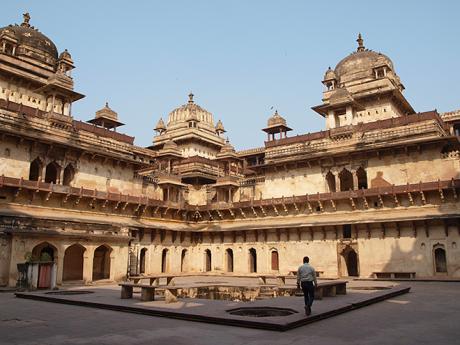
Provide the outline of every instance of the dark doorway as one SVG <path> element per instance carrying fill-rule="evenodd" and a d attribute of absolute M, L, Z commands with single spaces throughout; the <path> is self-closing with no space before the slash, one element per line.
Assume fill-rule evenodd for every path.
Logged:
<path fill-rule="evenodd" d="M 447 268 L 446 251 L 442 248 L 439 247 L 434 250 L 435 266 L 436 273 L 447 273 Z"/>
<path fill-rule="evenodd" d="M 58 180 L 60 172 L 60 166 L 55 162 L 50 162 L 46 167 L 45 178 L 45 182 L 47 183 L 51 183 L 56 184 Z"/>
<path fill-rule="evenodd" d="M 64 168 L 63 185 L 70 186 L 70 185 L 74 178 L 75 172 L 75 171 L 72 165 L 70 164 L 69 163 L 65 169 Z"/>
<path fill-rule="evenodd" d="M 278 252 L 274 250 L 274 251 L 271 252 L 271 269 L 274 270 L 278 271 L 279 269 L 279 257 Z"/>
<path fill-rule="evenodd" d="M 257 271 L 257 254 L 255 249 L 253 248 L 252 247 L 249 251 L 249 272 L 252 273 L 256 273 Z"/>
<path fill-rule="evenodd" d="M 226 252 L 226 260 L 227 272 L 232 272 L 234 271 L 233 254 L 233 250 L 231 249 L 227 249 Z"/>
<path fill-rule="evenodd" d="M 361 168 L 358 168 L 356 172 L 357 176 L 358 184 L 358 189 L 366 189 L 368 188 L 367 175 L 367 174 L 364 168 L 360 167 Z"/>
<path fill-rule="evenodd" d="M 33 181 L 37 181 L 41 180 L 41 176 L 42 164 L 39 158 L 36 158 L 35 160 L 31 162 L 30 167 L 29 176 L 29 180 Z"/>
<path fill-rule="evenodd" d="M 93 281 L 97 280 L 108 279 L 110 278 L 110 258 L 111 248 L 105 245 L 102 245 L 95 249 L 93 263 L 93 272 L 92 277 Z"/>
<path fill-rule="evenodd" d="M 353 190 L 353 176 L 351 172 L 346 169 L 344 169 L 340 172 L 339 176 L 340 182 L 340 191 L 346 191 Z"/>
<path fill-rule="evenodd" d="M 352 237 L 352 229 L 351 224 L 344 224 L 342 227 L 342 236 L 344 239 L 348 239 Z"/>
<path fill-rule="evenodd" d="M 329 171 L 326 175 L 326 181 L 328 186 L 329 192 L 336 192 L 336 185 L 335 176 Z"/>
<path fill-rule="evenodd" d="M 211 255 L 211 251 L 208 249 L 206 249 L 205 252 L 205 271 L 207 272 L 211 271 L 212 267 L 211 263 L 212 265 L 211 259 L 212 259 Z"/>
<path fill-rule="evenodd" d="M 83 280 L 83 263 L 84 257 L 83 259 L 85 249 L 82 245 L 78 244 L 73 244 L 65 250 L 64 256 L 63 271 L 63 281 Z"/>
<path fill-rule="evenodd" d="M 349 276 L 359 276 L 358 269 L 358 257 L 356 252 L 352 249 L 351 250 L 350 249 L 346 255 L 345 253 L 345 259 L 348 275 Z"/>
<path fill-rule="evenodd" d="M 188 251 L 185 249 L 183 249 L 181 255 L 181 272 L 185 272 L 188 271 Z"/>
<path fill-rule="evenodd" d="M 167 261 L 168 257 L 168 251 L 167 249 L 163 249 L 162 254 L 161 267 L 161 271 L 162 273 L 166 273 L 168 270 L 168 265 Z"/>
<path fill-rule="evenodd" d="M 145 273 L 146 261 L 146 256 L 147 248 L 142 248 L 141 253 L 140 251 L 140 255 L 139 262 L 140 260 L 139 266 L 139 270 L 140 274 L 141 274 Z"/>

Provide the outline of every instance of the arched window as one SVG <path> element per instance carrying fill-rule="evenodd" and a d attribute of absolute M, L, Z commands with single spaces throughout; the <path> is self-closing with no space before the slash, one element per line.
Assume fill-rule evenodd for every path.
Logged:
<path fill-rule="evenodd" d="M 339 173 L 340 185 L 340 191 L 348 191 L 353 189 L 353 176 L 351 172 L 346 169 L 344 169 Z"/>
<path fill-rule="evenodd" d="M 366 189 L 368 188 L 367 175 L 367 174 L 364 168 L 360 167 L 361 168 L 358 168 L 356 172 L 358 183 L 358 189 Z"/>
<path fill-rule="evenodd" d="M 166 273 L 167 272 L 169 267 L 168 266 L 167 258 L 168 254 L 168 250 L 167 249 L 163 249 L 162 254 L 161 267 L 161 271 L 162 273 Z"/>
<path fill-rule="evenodd" d="M 73 164 L 68 164 L 64 170 L 63 183 L 63 185 L 70 186 L 70 185 L 73 180 L 75 175 L 75 171 L 72 165 Z"/>
<path fill-rule="evenodd" d="M 181 272 L 185 272 L 188 271 L 188 251 L 185 249 L 183 249 L 181 255 Z"/>
<path fill-rule="evenodd" d="M 328 186 L 329 192 L 336 192 L 336 183 L 334 174 L 331 174 L 333 173 L 329 171 L 326 175 L 326 181 Z"/>
<path fill-rule="evenodd" d="M 33 181 L 37 181 L 41 180 L 42 166 L 43 166 L 41 161 L 38 157 L 32 161 L 30 165 L 29 178 L 29 180 Z"/>
<path fill-rule="evenodd" d="M 271 269 L 277 271 L 279 270 L 279 256 L 277 251 L 275 250 L 274 249 L 271 253 Z"/>
<path fill-rule="evenodd" d="M 212 269 L 212 260 L 211 251 L 208 249 L 206 249 L 205 252 L 205 270 L 206 272 L 210 272 Z"/>
<path fill-rule="evenodd" d="M 140 253 L 140 260 L 139 272 L 142 273 L 140 274 L 145 273 L 146 260 L 146 256 L 147 248 L 142 248 L 142 249 Z"/>
<path fill-rule="evenodd" d="M 252 273 L 256 273 L 257 271 L 257 254 L 255 249 L 253 248 L 252 247 L 249 251 L 249 272 Z"/>
<path fill-rule="evenodd" d="M 233 250 L 229 248 L 230 249 L 226 249 L 226 264 L 227 272 L 232 272 L 234 271 L 234 267 Z"/>
<path fill-rule="evenodd" d="M 54 183 L 54 184 L 58 183 L 58 181 L 60 173 L 61 168 L 57 163 L 53 161 L 46 166 L 45 178 L 45 182 L 48 183 Z"/>

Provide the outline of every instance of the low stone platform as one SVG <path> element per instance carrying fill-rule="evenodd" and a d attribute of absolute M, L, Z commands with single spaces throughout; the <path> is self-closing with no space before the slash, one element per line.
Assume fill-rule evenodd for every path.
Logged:
<path fill-rule="evenodd" d="M 327 298 L 315 302 L 313 306 L 313 312 L 309 317 L 305 316 L 302 297 L 280 297 L 264 300 L 258 300 L 251 302 L 239 302 L 223 300 L 215 300 L 183 298 L 176 303 L 167 304 L 163 299 L 143 303 L 140 299 L 140 294 L 134 294 L 134 299 L 120 299 L 120 291 L 118 286 L 90 287 L 83 287 L 76 289 L 55 291 L 17 292 L 15 297 L 49 302 L 96 308 L 161 317 L 226 325 L 277 331 L 285 331 L 359 308 L 399 295 L 409 292 L 410 286 L 371 286 L 367 284 L 361 288 L 356 285 L 347 295 Z M 282 316 L 245 316 L 230 314 L 229 311 L 249 307 L 262 310 L 266 308 L 272 310 L 287 309 L 291 311 L 290 315 Z"/>

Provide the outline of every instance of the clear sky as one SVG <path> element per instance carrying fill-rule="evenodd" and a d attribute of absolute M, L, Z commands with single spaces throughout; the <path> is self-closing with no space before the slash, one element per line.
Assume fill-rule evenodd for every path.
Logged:
<path fill-rule="evenodd" d="M 76 65 L 73 75 L 76 90 L 87 96 L 73 105 L 73 117 L 87 121 L 107 101 L 126 125 L 118 130 L 136 137 L 136 144 L 146 146 L 151 143 L 155 124 L 162 115 L 164 121 L 171 110 L 185 103 L 189 92 L 193 90 L 196 102 L 214 114 L 215 121 L 222 120 L 232 143 L 238 150 L 262 146 L 265 135 L 261 129 L 276 108 L 294 130 L 291 135 L 317 131 L 325 128 L 324 119 L 309 108 L 320 103 L 323 89 L 321 81 L 328 66 L 334 67 L 340 60 L 356 49 L 356 35 L 361 31 L 366 48 L 384 53 L 390 57 L 406 89 L 405 95 L 417 112 L 436 109 L 441 112 L 460 108 L 460 27 L 459 23 L 460 1 L 367 1 L 235 1 L 177 1 L 173 0 L 153 1 L 98 1 L 4 0 L 1 5 L 0 26 L 22 22 L 22 13 L 29 11 L 33 25 L 55 42 L 60 52 L 67 47 Z"/>

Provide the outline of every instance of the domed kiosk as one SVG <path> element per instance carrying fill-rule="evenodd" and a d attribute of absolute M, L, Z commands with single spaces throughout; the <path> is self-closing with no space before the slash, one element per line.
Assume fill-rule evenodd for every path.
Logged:
<path fill-rule="evenodd" d="M 362 36 L 359 34 L 357 39 L 358 45 L 357 50 L 341 60 L 334 69 L 328 68 L 322 82 L 325 86 L 323 94 L 323 104 L 313 107 L 315 111 L 326 118 L 326 125 L 327 129 L 375 121 L 414 113 L 414 110 L 402 94 L 404 87 L 394 69 L 393 63 L 388 56 L 365 48 Z"/>

